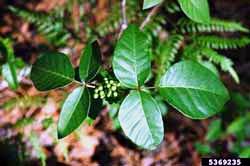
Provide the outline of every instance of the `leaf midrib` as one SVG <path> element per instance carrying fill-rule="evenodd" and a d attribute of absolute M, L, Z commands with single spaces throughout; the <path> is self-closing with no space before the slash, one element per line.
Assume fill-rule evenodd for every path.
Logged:
<path fill-rule="evenodd" d="M 146 120 L 148 129 L 149 129 L 150 133 L 151 140 L 153 140 L 152 142 L 154 143 L 154 138 L 152 134 L 151 128 L 149 127 L 149 123 L 146 116 L 144 111 L 144 107 L 142 103 L 142 101 L 141 92 L 136 92 L 140 95 L 138 95 L 140 99 L 140 104 L 142 108 L 143 111 L 142 111 Z"/>
<path fill-rule="evenodd" d="M 135 45 L 136 35 L 135 28 L 133 28 L 133 35 L 134 33 L 133 38 L 133 46 L 132 53 L 133 51 L 133 56 L 135 59 L 133 67 L 134 66 L 136 80 L 137 86 L 139 86 L 138 75 L 137 70 L 137 66 L 136 51 L 136 43 Z"/>
<path fill-rule="evenodd" d="M 64 75 L 62 75 L 53 71 L 44 69 L 44 68 L 39 67 L 35 66 L 33 66 L 33 68 L 37 68 L 38 70 L 43 71 L 52 75 L 55 75 L 59 77 L 63 78 L 70 81 L 74 81 L 75 80 L 70 77 L 68 77 Z"/>
<path fill-rule="evenodd" d="M 165 86 L 160 85 L 160 88 L 174 88 L 179 89 L 177 88 L 185 89 L 198 90 L 203 91 L 209 93 L 216 94 L 214 95 L 225 96 L 222 94 L 220 94 L 209 91 L 205 89 L 199 88 L 189 87 L 175 86 L 167 86 L 163 85 Z"/>
<path fill-rule="evenodd" d="M 84 89 L 82 88 L 81 87 L 79 95 L 77 97 L 77 101 L 73 104 L 73 108 L 69 115 L 69 118 L 66 119 L 68 119 L 66 123 L 64 124 L 68 124 L 68 123 L 71 119 L 76 109 L 77 105 L 78 105 L 81 98 L 83 94 Z"/>

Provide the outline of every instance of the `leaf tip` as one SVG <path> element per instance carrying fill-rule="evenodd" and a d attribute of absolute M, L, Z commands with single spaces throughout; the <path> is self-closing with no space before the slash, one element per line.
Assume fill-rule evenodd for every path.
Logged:
<path fill-rule="evenodd" d="M 61 139 L 67 136 L 68 135 L 63 134 L 58 128 L 57 130 L 57 138 L 60 139 Z"/>

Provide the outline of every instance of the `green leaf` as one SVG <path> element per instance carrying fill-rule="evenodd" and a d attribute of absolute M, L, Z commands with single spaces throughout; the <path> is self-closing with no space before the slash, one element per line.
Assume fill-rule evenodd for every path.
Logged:
<path fill-rule="evenodd" d="M 141 31 L 140 31 L 138 27 L 134 25 L 129 25 L 127 29 L 123 32 L 123 34 L 118 42 L 116 47 L 115 50 L 113 60 L 113 68 L 115 75 L 117 78 L 121 83 L 123 85 L 129 88 L 134 88 L 143 85 L 150 73 L 151 66 L 150 62 L 149 51 L 150 43 L 146 35 Z"/>
<path fill-rule="evenodd" d="M 48 53 L 43 53 L 41 57 L 39 57 L 37 61 L 33 64 L 31 71 L 31 80 L 33 81 L 34 85 L 38 90 L 43 91 L 49 90 L 65 86 L 70 83 L 74 80 L 74 70 L 69 59 L 65 54 L 56 52 L 46 52 Z"/>
<path fill-rule="evenodd" d="M 249 146 L 242 148 L 239 155 L 240 158 L 250 158 L 250 146 Z"/>
<path fill-rule="evenodd" d="M 226 132 L 229 134 L 236 134 L 236 135 L 240 133 L 243 133 L 245 129 L 246 123 L 247 125 L 247 119 L 248 121 L 247 117 L 239 117 L 237 118 L 228 125 Z"/>
<path fill-rule="evenodd" d="M 87 88 L 80 87 L 76 89 L 67 97 L 67 98 L 63 105 L 62 110 L 60 114 L 57 130 L 58 132 L 58 138 L 62 138 L 68 135 L 81 125 L 80 124 L 84 121 L 84 120 L 87 116 L 88 112 L 90 108 L 90 96 Z"/>
<path fill-rule="evenodd" d="M 212 62 L 208 61 L 202 61 L 199 63 L 208 69 L 212 72 L 217 76 L 219 77 L 220 76 L 218 71 L 216 67 Z"/>
<path fill-rule="evenodd" d="M 143 9 L 147 9 L 152 7 L 155 6 L 161 2 L 163 1 L 161 0 L 144 0 L 143 7 Z"/>
<path fill-rule="evenodd" d="M 213 150 L 209 145 L 203 144 L 199 142 L 196 142 L 194 145 L 195 148 L 198 152 L 199 153 L 202 155 L 207 155 L 212 153 L 213 151 Z"/>
<path fill-rule="evenodd" d="M 206 140 L 210 142 L 213 141 L 214 141 L 220 138 L 223 133 L 222 128 L 222 123 L 220 119 L 219 119 L 212 121 L 209 126 L 208 129 L 206 136 Z"/>
<path fill-rule="evenodd" d="M 209 23 L 210 21 L 209 7 L 208 2 L 207 0 L 178 0 L 179 3 L 181 8 L 186 15 L 192 20 L 196 22 L 203 23 Z"/>
<path fill-rule="evenodd" d="M 165 74 L 162 78 L 159 86 L 161 95 L 174 107 L 183 114 L 188 117 L 194 119 L 202 119 L 207 118 L 219 112 L 223 107 L 223 106 L 229 98 L 229 95 L 227 90 L 217 76 L 210 71 L 210 70 L 195 62 L 189 61 L 183 61 L 172 66 Z"/>
<path fill-rule="evenodd" d="M 163 98 L 162 97 L 158 95 L 158 96 L 155 97 L 156 102 L 157 102 L 161 112 L 162 116 L 165 116 L 167 114 L 168 110 L 168 108 L 164 102 Z"/>
<path fill-rule="evenodd" d="M 101 53 L 100 48 L 97 41 L 95 41 L 93 42 L 88 44 L 85 49 L 81 58 L 80 62 L 79 71 L 80 77 L 82 81 L 89 81 L 94 78 L 97 74 L 101 66 Z"/>
<path fill-rule="evenodd" d="M 17 89 L 19 84 L 18 83 L 16 71 L 16 68 L 14 64 L 12 63 L 7 63 L 3 65 L 2 68 L 2 73 L 4 80 L 6 80 L 8 84 L 8 85 L 11 89 L 15 90 Z"/>
<path fill-rule="evenodd" d="M 161 114 L 160 109 L 156 101 L 146 92 L 132 91 L 124 100 L 121 106 L 118 114 L 118 118 L 122 128 L 126 136 L 131 139 L 134 143 L 146 149 L 154 149 L 161 143 L 164 134 L 163 123 Z"/>
<path fill-rule="evenodd" d="M 14 51 L 13 49 L 11 40 L 7 38 L 5 39 L 3 39 L 0 37 L 0 61 L 2 61 L 5 63 L 2 67 L 2 72 L 3 78 L 7 81 L 8 85 L 11 89 L 16 90 L 18 87 L 19 86 L 17 77 L 16 68 L 15 58 Z M 1 58 L 1 56 L 2 56 L 4 57 Z"/>

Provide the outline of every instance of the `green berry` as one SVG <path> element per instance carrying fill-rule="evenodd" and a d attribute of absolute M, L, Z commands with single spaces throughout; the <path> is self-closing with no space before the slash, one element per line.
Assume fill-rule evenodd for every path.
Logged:
<path fill-rule="evenodd" d="M 118 95 L 117 91 L 116 93 L 115 91 L 113 94 L 114 97 L 117 97 Z"/>
<path fill-rule="evenodd" d="M 117 87 L 116 86 L 112 86 L 111 89 L 112 91 L 116 91 Z"/>
<path fill-rule="evenodd" d="M 96 99 L 100 96 L 98 94 L 94 94 L 94 99 Z"/>
<path fill-rule="evenodd" d="M 107 97 L 111 97 L 112 93 L 112 91 L 109 91 L 107 95 Z"/>
<path fill-rule="evenodd" d="M 105 96 L 105 92 L 103 91 L 101 91 L 100 94 L 100 96 Z"/>
<path fill-rule="evenodd" d="M 97 89 L 100 91 L 102 91 L 103 90 L 103 86 L 101 86 Z"/>

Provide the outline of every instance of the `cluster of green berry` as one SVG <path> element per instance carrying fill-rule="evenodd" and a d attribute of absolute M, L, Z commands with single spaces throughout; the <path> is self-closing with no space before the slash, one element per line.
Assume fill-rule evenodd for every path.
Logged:
<path fill-rule="evenodd" d="M 102 99 L 109 98 L 114 98 L 118 97 L 118 87 L 120 87 L 120 83 L 117 82 L 113 80 L 109 80 L 109 79 L 105 77 L 104 79 L 105 83 L 104 85 L 100 85 L 96 88 L 94 92 L 95 92 L 94 95 L 94 99 L 98 99 L 98 98 Z"/>

